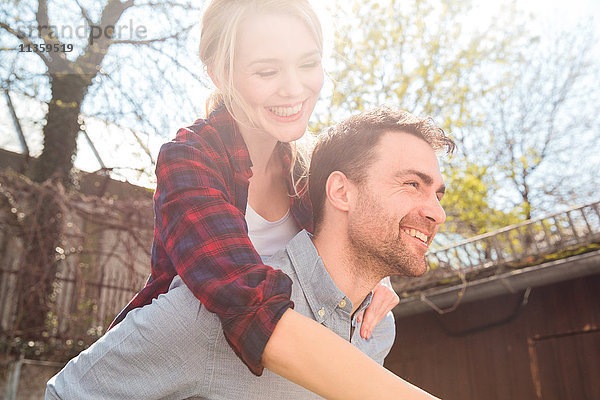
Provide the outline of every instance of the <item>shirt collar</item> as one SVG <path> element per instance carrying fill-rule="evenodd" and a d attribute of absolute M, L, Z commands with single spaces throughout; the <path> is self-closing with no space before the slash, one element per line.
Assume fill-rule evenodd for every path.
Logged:
<path fill-rule="evenodd" d="M 319 323 L 326 322 L 329 317 L 337 310 L 342 310 L 349 315 L 352 311 L 353 305 L 349 298 L 338 288 L 327 271 L 311 239 L 311 235 L 305 230 L 303 230 L 287 244 L 286 249 L 296 272 L 300 284 L 306 297 L 312 312 Z M 361 304 L 357 312 L 365 308 L 370 304 L 372 293 L 370 293 Z"/>

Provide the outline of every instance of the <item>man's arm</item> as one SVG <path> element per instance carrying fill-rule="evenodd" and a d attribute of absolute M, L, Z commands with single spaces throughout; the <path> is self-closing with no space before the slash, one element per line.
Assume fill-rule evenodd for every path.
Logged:
<path fill-rule="evenodd" d="M 167 295 L 161 295 L 152 304 L 131 311 L 124 320 L 108 332 L 89 348 L 72 360 L 47 383 L 45 399 L 98 400 L 185 398 L 206 394 L 206 377 L 212 373 L 212 364 L 207 361 L 210 347 L 205 345 L 207 338 L 214 337 L 222 330 L 217 317 L 204 309 L 187 288 L 183 285 L 170 289 Z M 198 366 L 191 369 L 190 365 Z"/>
<path fill-rule="evenodd" d="M 265 348 L 263 355 L 263 363 L 266 368 L 328 399 L 353 400 L 375 399 L 380 400 L 431 400 L 437 398 L 403 380 L 375 362 L 349 343 L 328 329 L 307 317 L 289 309 L 282 316 Z"/>

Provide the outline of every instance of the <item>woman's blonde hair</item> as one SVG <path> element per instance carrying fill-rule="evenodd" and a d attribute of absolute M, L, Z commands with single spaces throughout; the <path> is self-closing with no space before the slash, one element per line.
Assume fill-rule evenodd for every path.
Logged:
<path fill-rule="evenodd" d="M 241 23 L 251 16 L 269 13 L 274 13 L 292 16 L 300 19 L 314 36 L 321 55 L 323 51 L 323 34 L 319 18 L 308 0 L 212 0 L 205 10 L 203 15 L 199 51 L 201 60 L 213 80 L 219 84 L 219 88 L 207 99 L 207 115 L 222 104 L 226 107 L 228 111 L 237 122 L 248 121 L 253 125 L 245 102 L 233 85 L 233 68 L 235 61 L 237 36 Z M 290 170 L 294 187 L 294 195 L 299 196 L 307 189 L 306 180 L 308 173 L 308 163 L 303 152 L 299 151 L 296 144 L 284 143 L 278 143 L 284 153 L 288 151 L 292 162 Z M 237 105 L 246 118 L 242 118 L 235 114 L 233 104 Z"/>

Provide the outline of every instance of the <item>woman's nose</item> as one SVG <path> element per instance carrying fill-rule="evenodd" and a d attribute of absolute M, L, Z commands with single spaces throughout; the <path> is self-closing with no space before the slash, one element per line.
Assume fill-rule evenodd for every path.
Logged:
<path fill-rule="evenodd" d="M 301 79 L 296 71 L 287 71 L 282 75 L 282 79 L 279 91 L 282 96 L 289 97 L 300 97 L 303 92 L 303 85 Z"/>

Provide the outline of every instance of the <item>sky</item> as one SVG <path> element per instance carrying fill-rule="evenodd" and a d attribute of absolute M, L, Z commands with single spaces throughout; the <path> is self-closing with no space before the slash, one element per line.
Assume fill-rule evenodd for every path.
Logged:
<path fill-rule="evenodd" d="M 150 150 L 151 156 L 148 156 L 138 143 L 131 131 L 122 129 L 114 125 L 108 125 L 101 121 L 86 118 L 87 132 L 95 143 L 104 162 L 108 167 L 119 166 L 117 179 L 126 179 L 132 183 L 152 187 L 153 181 L 151 160 L 155 160 L 162 142 L 166 141 L 165 137 L 149 137 L 145 139 L 145 146 Z M 517 5 L 527 12 L 535 13 L 542 22 L 541 26 L 530 28 L 543 31 L 557 25 L 575 24 L 589 16 L 594 16 L 596 21 L 600 21 L 600 0 L 520 0 Z M 0 147 L 17 152 L 22 151 L 6 106 L 6 99 L 0 99 Z M 485 21 L 490 18 L 498 7 L 506 6 L 507 1 L 475 1 L 477 5 L 470 19 L 474 27 L 485 26 Z M 97 171 L 100 166 L 84 137 L 80 135 L 78 146 L 79 150 L 75 162 L 77 168 L 87 171 Z M 40 125 L 24 122 L 24 128 L 28 137 L 28 143 L 32 154 L 39 154 L 42 147 L 40 132 Z M 25 113 L 31 116 L 39 115 L 43 121 L 44 106 L 15 96 L 14 101 L 18 114 Z M 322 0 L 314 0 L 317 10 L 324 13 Z M 325 29 L 332 27 L 328 15 L 323 15 Z M 596 50 L 600 57 L 600 45 L 596 45 Z M 145 168 L 147 172 L 140 174 L 139 168 Z M 118 144 L 109 148 L 106 143 Z M 172 127 L 173 136 L 177 127 Z M 193 44 L 192 48 L 196 48 L 197 44 Z M 332 34 L 326 32 L 326 36 Z"/>

